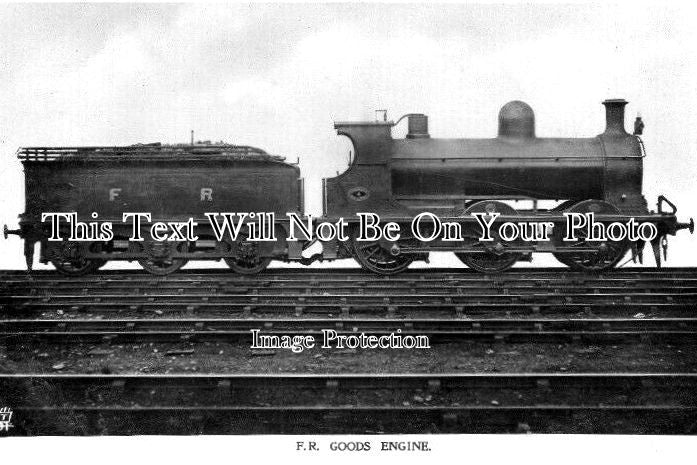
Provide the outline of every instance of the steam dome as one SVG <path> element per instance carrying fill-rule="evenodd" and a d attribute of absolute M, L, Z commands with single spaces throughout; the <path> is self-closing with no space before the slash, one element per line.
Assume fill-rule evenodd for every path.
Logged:
<path fill-rule="evenodd" d="M 499 126 L 498 133 L 499 137 L 524 138 L 535 138 L 535 119 L 533 110 L 529 105 L 521 101 L 511 101 L 504 105 L 499 112 Z"/>

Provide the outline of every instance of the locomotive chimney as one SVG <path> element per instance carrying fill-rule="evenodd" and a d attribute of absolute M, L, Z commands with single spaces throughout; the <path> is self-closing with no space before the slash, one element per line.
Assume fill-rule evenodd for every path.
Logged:
<path fill-rule="evenodd" d="M 611 136 L 623 136 L 627 135 L 624 125 L 624 107 L 628 102 L 623 99 L 608 99 L 602 102 L 606 109 L 606 128 L 604 134 Z"/>
<path fill-rule="evenodd" d="M 428 127 L 428 117 L 423 114 L 409 114 L 408 117 L 408 132 L 406 138 L 410 139 L 423 138 L 429 138 Z"/>

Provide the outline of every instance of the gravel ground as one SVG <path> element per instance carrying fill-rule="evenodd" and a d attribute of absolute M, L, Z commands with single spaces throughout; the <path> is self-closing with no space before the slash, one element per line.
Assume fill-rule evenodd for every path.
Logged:
<path fill-rule="evenodd" d="M 430 349 L 352 350 L 312 348 L 296 355 L 289 350 L 259 351 L 252 350 L 245 344 L 196 342 L 192 343 L 103 344 L 20 344 L 0 347 L 0 371 L 4 373 L 249 373 L 406 373 L 410 372 L 429 373 L 459 372 L 463 373 L 588 372 L 697 372 L 697 344 L 650 344 L 644 343 L 611 345 L 607 344 L 595 345 L 584 344 L 468 342 L 433 344 Z"/>

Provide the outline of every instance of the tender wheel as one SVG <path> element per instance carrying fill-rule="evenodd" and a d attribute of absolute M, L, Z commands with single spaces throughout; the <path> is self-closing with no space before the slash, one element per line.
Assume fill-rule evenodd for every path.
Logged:
<path fill-rule="evenodd" d="M 404 270 L 412 263 L 413 259 L 406 255 L 399 253 L 398 248 L 390 249 L 386 249 L 377 241 L 356 241 L 357 231 L 352 238 L 352 254 L 355 260 L 365 269 L 378 274 L 387 275 L 395 274 Z"/>
<path fill-rule="evenodd" d="M 90 246 L 90 250 L 97 253 L 106 253 L 113 252 L 113 241 L 103 242 L 92 243 Z M 108 263 L 109 259 L 93 259 L 95 271 L 100 269 Z"/>
<path fill-rule="evenodd" d="M 91 260 L 85 259 L 79 261 L 69 260 L 71 261 L 51 260 L 51 262 L 58 271 L 63 274 L 69 276 L 80 276 L 92 273 L 98 269 L 100 265 Z"/>
<path fill-rule="evenodd" d="M 162 259 L 150 258 L 138 259 L 138 262 L 145 270 L 152 274 L 164 276 L 172 273 L 183 267 L 188 261 L 184 259 L 160 258 Z"/>
<path fill-rule="evenodd" d="M 93 260 L 95 268 L 94 267 L 95 271 L 100 269 L 108 263 L 108 260 L 100 259 L 96 259 L 98 260 Z"/>
<path fill-rule="evenodd" d="M 577 232 L 578 241 L 574 242 L 562 241 L 566 231 L 560 231 L 556 237 L 557 243 L 562 244 L 567 247 L 592 247 L 597 250 L 590 252 L 586 251 L 580 252 L 553 253 L 554 257 L 560 262 L 575 270 L 584 271 L 599 271 L 613 268 L 625 255 L 629 247 L 628 241 L 586 241 L 584 232 Z M 613 205 L 607 202 L 599 200 L 585 200 L 571 206 L 566 211 L 575 213 L 618 214 L 619 210 Z"/>
<path fill-rule="evenodd" d="M 180 269 L 187 263 L 186 259 L 172 257 L 174 246 L 168 242 L 153 242 L 147 242 L 143 245 L 147 256 L 138 260 L 139 264 L 147 271 L 152 274 L 159 275 L 168 275 Z M 178 248 L 186 247 L 186 244 L 177 244 Z"/>
<path fill-rule="evenodd" d="M 65 242 L 55 254 L 55 256 L 51 261 L 55 268 L 62 274 L 70 276 L 82 276 L 94 272 L 99 268 L 101 260 L 94 260 L 85 258 L 86 250 L 85 244 L 76 242 Z"/>
<path fill-rule="evenodd" d="M 236 273 L 248 275 L 258 274 L 267 268 L 271 261 L 271 258 L 265 258 L 260 255 L 258 243 L 246 240 L 241 240 L 231 244 L 231 248 L 236 257 L 224 258 L 225 263 Z"/>
<path fill-rule="evenodd" d="M 454 253 L 466 266 L 480 272 L 489 273 L 498 273 L 506 270 L 512 267 L 521 257 L 521 253 L 516 253 L 506 252 L 506 245 L 516 245 L 517 241 L 506 242 L 498 235 L 497 228 L 494 226 L 491 231 L 491 235 L 494 240 L 490 242 L 479 241 L 479 233 L 474 237 L 471 238 L 471 246 L 481 248 L 482 252 L 463 253 Z M 485 212 L 490 213 L 498 212 L 502 215 L 513 216 L 518 214 L 514 208 L 500 201 L 480 201 L 472 204 L 464 211 L 464 215 L 469 216 L 473 213 L 481 213 Z"/>

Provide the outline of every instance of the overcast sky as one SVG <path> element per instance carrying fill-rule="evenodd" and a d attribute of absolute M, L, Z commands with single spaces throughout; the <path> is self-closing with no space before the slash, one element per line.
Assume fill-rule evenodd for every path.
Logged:
<path fill-rule="evenodd" d="M 254 145 L 301 162 L 310 213 L 320 211 L 320 178 L 345 169 L 348 147 L 332 130 L 333 120 L 372 118 L 374 109 L 387 108 L 392 119 L 409 112 L 428 113 L 432 137 L 489 137 L 495 135 L 497 111 L 510 99 L 526 100 L 536 112 L 538 136 L 594 136 L 604 129 L 603 99 L 620 97 L 629 100 L 627 128 L 638 110 L 646 122 L 645 192 L 651 205 L 661 192 L 678 204 L 681 217 L 697 216 L 694 198 L 697 162 L 696 19 L 694 8 L 627 3 L 620 5 L 399 5 L 395 4 L 231 5 L 98 4 L 0 5 L 0 168 L 2 172 L 0 222 L 15 226 L 23 207 L 23 176 L 14 152 L 21 145 L 62 145 L 131 144 L 141 142 L 187 142 L 191 128 L 199 138 Z M 695 239 L 684 233 L 671 243 L 670 265 L 695 265 Z M 1 267 L 22 267 L 23 263 L 19 239 L 0 240 Z"/>

